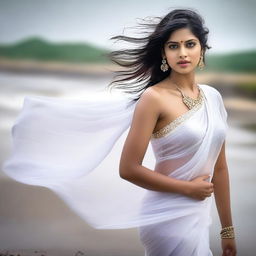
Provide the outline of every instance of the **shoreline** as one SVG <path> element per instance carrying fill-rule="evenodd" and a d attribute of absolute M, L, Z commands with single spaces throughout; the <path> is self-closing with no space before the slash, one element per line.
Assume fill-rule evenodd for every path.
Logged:
<path fill-rule="evenodd" d="M 250 74 L 240 73 L 242 74 L 230 73 L 200 72 L 196 74 L 197 82 L 203 84 L 211 84 L 219 90 L 223 97 L 224 104 L 228 113 L 230 122 L 235 124 L 247 126 L 251 124 L 252 130 L 256 131 L 256 101 L 252 98 L 247 97 L 244 95 L 237 93 L 234 89 L 236 85 L 242 82 L 256 82 L 256 74 Z M 114 75 L 114 71 L 125 70 L 114 64 L 108 63 L 69 63 L 48 61 L 28 60 L 13 60 L 1 57 L 0 58 L 0 72 L 4 72 L 18 74 L 40 75 L 51 76 L 59 76 L 70 77 L 76 79 L 82 79 L 86 77 L 95 78 L 95 79 L 108 77 L 109 78 Z"/>
<path fill-rule="evenodd" d="M 101 75 L 107 74 L 110 75 L 115 71 L 126 70 L 116 64 L 108 63 L 73 63 L 53 61 L 24 60 L 8 59 L 0 56 L 0 71 L 7 71 L 31 73 L 35 72 L 49 74 L 55 73 L 60 74 L 65 74 L 65 73 L 77 75 L 87 75 L 90 73 Z M 195 74 L 197 75 L 199 81 L 210 81 L 213 83 L 222 84 L 223 82 L 228 85 L 234 85 L 243 82 L 256 82 L 256 74 L 252 73 L 235 73 L 205 72 Z"/>

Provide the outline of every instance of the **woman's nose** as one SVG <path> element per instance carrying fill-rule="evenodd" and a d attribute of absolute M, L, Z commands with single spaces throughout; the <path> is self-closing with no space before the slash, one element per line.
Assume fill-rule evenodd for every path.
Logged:
<path fill-rule="evenodd" d="M 180 46 L 180 50 L 179 54 L 181 58 L 187 57 L 187 55 L 185 47 L 182 45 Z"/>

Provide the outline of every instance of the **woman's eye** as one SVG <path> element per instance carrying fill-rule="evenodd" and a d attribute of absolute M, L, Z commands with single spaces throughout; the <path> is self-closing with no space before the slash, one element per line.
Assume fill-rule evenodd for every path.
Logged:
<path fill-rule="evenodd" d="M 193 42 L 191 42 L 186 45 L 190 46 L 188 47 L 191 48 L 196 44 Z M 177 45 L 170 45 L 169 48 L 171 49 L 175 49 Z"/>
<path fill-rule="evenodd" d="M 190 45 L 192 44 L 192 47 L 196 44 L 192 42 L 187 44 Z"/>
<path fill-rule="evenodd" d="M 170 45 L 169 47 L 170 49 L 174 49 L 175 46 L 178 46 L 176 45 Z"/>

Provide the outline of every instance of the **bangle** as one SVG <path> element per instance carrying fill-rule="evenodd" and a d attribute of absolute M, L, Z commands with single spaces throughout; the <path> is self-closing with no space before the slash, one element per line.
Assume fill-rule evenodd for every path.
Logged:
<path fill-rule="evenodd" d="M 232 226 L 228 226 L 223 228 L 222 229 L 220 233 L 222 239 L 231 239 L 235 238 L 234 233 L 234 227 Z"/>

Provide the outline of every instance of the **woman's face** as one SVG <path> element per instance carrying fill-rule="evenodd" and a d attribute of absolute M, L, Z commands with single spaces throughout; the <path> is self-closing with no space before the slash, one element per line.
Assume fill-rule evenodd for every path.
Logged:
<path fill-rule="evenodd" d="M 188 73 L 194 70 L 197 66 L 200 60 L 201 53 L 201 47 L 200 42 L 197 37 L 194 36 L 191 31 L 187 28 L 182 28 L 174 31 L 166 42 L 164 46 L 164 54 L 162 54 L 162 57 L 165 57 L 168 65 L 175 71 L 179 73 Z M 182 60 L 190 61 L 184 66 L 177 63 Z"/>

